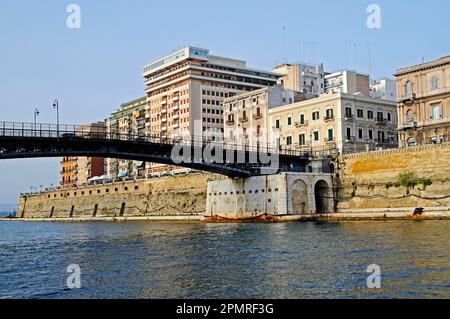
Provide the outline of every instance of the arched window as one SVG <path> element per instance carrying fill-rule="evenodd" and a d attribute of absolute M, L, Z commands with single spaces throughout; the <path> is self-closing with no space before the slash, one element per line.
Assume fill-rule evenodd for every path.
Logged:
<path fill-rule="evenodd" d="M 412 85 L 411 81 L 407 81 L 405 86 L 405 90 L 406 96 L 411 96 L 412 94 Z"/>
<path fill-rule="evenodd" d="M 433 75 L 431 79 L 431 90 L 435 90 L 439 89 L 439 80 L 437 75 Z"/>
<path fill-rule="evenodd" d="M 414 119 L 414 113 L 412 109 L 408 109 L 407 114 L 407 120 L 408 122 L 412 122 Z"/>

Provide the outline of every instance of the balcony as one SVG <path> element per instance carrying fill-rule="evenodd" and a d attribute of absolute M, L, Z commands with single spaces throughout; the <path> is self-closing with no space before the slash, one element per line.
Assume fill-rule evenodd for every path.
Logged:
<path fill-rule="evenodd" d="M 407 121 L 409 122 L 403 123 L 400 127 L 401 129 L 406 130 L 413 129 L 417 128 L 417 122 L 411 121 Z"/>
<path fill-rule="evenodd" d="M 329 116 L 325 116 L 324 119 L 325 122 L 329 122 L 334 121 L 334 115 L 327 115 Z"/>
<path fill-rule="evenodd" d="M 173 116 L 173 120 L 178 120 L 180 117 L 178 114 Z"/>
<path fill-rule="evenodd" d="M 173 106 L 172 110 L 174 111 L 178 111 L 180 108 L 180 106 L 178 105 L 174 105 L 176 106 Z"/>
<path fill-rule="evenodd" d="M 308 126 L 308 121 L 303 121 L 303 123 L 299 121 L 297 122 L 295 122 L 295 127 L 297 128 L 304 127 Z"/>
<path fill-rule="evenodd" d="M 416 99 L 416 93 L 411 93 L 411 94 L 403 96 L 399 99 L 401 103 L 407 104 L 409 103 L 413 103 Z"/>
<path fill-rule="evenodd" d="M 160 115 L 161 114 L 164 115 L 162 114 L 167 114 L 167 109 L 164 109 L 160 111 Z"/>
<path fill-rule="evenodd" d="M 161 127 L 161 131 L 164 131 L 162 132 L 167 131 L 167 127 L 166 126 L 162 126 L 164 127 Z"/>
<path fill-rule="evenodd" d="M 346 114 L 345 115 L 345 119 L 346 121 L 350 121 L 354 119 L 354 115 L 352 114 L 348 114 L 350 113 Z"/>
<path fill-rule="evenodd" d="M 234 125 L 235 123 L 235 122 L 234 118 L 230 118 L 232 119 L 227 119 L 226 122 L 227 125 Z"/>
<path fill-rule="evenodd" d="M 175 102 L 179 101 L 180 97 L 179 99 L 179 96 L 177 96 L 173 98 L 172 101 Z"/>
<path fill-rule="evenodd" d="M 388 123 L 387 119 L 380 118 L 376 118 L 378 119 L 375 119 L 375 124 L 378 125 L 386 125 Z"/>
<path fill-rule="evenodd" d="M 274 132 L 277 132 L 281 130 L 281 125 L 277 126 L 273 126 L 273 128 L 272 128 Z"/>
<path fill-rule="evenodd" d="M 248 117 L 240 117 L 239 120 L 241 123 L 248 122 Z"/>
<path fill-rule="evenodd" d="M 335 143 L 334 138 L 325 138 L 324 141 L 324 143 L 334 143 L 334 141 Z"/>
<path fill-rule="evenodd" d="M 162 118 L 161 121 L 161 123 L 166 123 L 167 122 L 167 118 Z"/>
<path fill-rule="evenodd" d="M 162 100 L 161 103 L 161 105 L 164 105 L 162 106 L 167 105 L 167 100 Z"/>
<path fill-rule="evenodd" d="M 257 114 L 253 114 L 253 118 L 256 120 L 261 119 L 263 117 L 261 113 L 255 113 Z"/>
<path fill-rule="evenodd" d="M 173 127 L 171 128 L 175 129 L 178 129 L 179 128 L 179 124 L 175 124 L 171 126 Z"/>

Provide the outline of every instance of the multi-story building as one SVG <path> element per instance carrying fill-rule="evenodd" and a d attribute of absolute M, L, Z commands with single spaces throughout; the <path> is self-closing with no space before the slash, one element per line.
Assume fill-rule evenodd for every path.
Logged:
<path fill-rule="evenodd" d="M 147 105 L 146 96 L 132 101 L 121 104 L 119 108 L 112 113 L 111 117 L 106 120 L 107 131 L 115 138 L 122 139 L 128 139 L 130 135 L 139 136 L 145 136 L 146 134 L 145 110 Z M 112 159 L 106 159 L 106 172 L 112 179 L 132 177 L 134 178 L 145 177 L 145 162 L 139 161 Z"/>
<path fill-rule="evenodd" d="M 105 172 L 105 159 L 100 157 L 77 157 L 77 185 L 86 185 L 91 178 L 96 177 L 102 176 Z M 106 133 L 106 127 L 105 122 L 98 122 L 79 127 L 77 130 L 77 134 L 83 134 L 84 136 L 88 134 L 90 138 L 104 138 Z"/>
<path fill-rule="evenodd" d="M 368 97 L 370 96 L 369 79 L 369 75 L 360 73 L 353 71 L 345 70 L 337 72 L 328 74 L 325 75 L 325 93 L 345 93 L 349 94 L 358 93 Z"/>
<path fill-rule="evenodd" d="M 396 102 L 396 84 L 395 80 L 390 79 L 386 78 L 382 78 L 382 79 L 374 81 L 371 81 L 370 86 L 370 97 L 379 99 L 383 99 L 392 101 Z"/>
<path fill-rule="evenodd" d="M 439 59 L 421 64 L 400 69 L 396 72 L 398 113 L 399 113 L 399 131 L 400 147 L 437 143 L 450 142 L 450 55 Z"/>
<path fill-rule="evenodd" d="M 255 149 L 260 146 L 266 147 L 270 138 L 266 129 L 268 127 L 267 116 L 269 109 L 283 105 L 291 104 L 306 99 L 306 95 L 292 90 L 285 90 L 281 84 L 268 87 L 224 99 L 224 117 L 225 121 L 224 134 L 224 138 L 226 142 L 236 145 L 245 145 Z"/>
<path fill-rule="evenodd" d="M 302 64 L 283 64 L 274 68 L 273 71 L 284 75 L 278 82 L 283 85 L 286 90 L 291 90 L 309 94 L 313 94 L 317 96 L 324 93 L 325 87 L 324 80 L 325 74 L 323 64 L 318 65 Z"/>
<path fill-rule="evenodd" d="M 61 187 L 66 188 L 76 187 L 78 185 L 77 174 L 78 176 L 77 161 L 77 157 L 63 157 L 61 161 L 61 171 L 60 173 L 61 179 L 60 181 Z"/>
<path fill-rule="evenodd" d="M 193 137 L 197 139 L 203 139 L 205 131 L 216 130 L 223 132 L 224 127 L 223 108 L 224 99 L 232 96 L 268 86 L 275 85 L 281 76 L 276 73 L 247 68 L 245 61 L 210 55 L 208 49 L 188 47 L 164 57 L 145 66 L 143 70 L 143 75 L 146 80 L 147 105 L 146 118 L 147 132 L 159 134 L 163 138 Z M 147 174 L 158 174 L 186 170 L 164 165 L 151 163 L 147 165 Z"/>
<path fill-rule="evenodd" d="M 396 132 L 397 123 L 396 106 L 395 102 L 367 97 L 357 94 L 334 93 L 336 94 L 324 94 L 319 97 L 288 105 L 273 108 L 268 110 L 268 123 L 271 134 L 271 140 L 273 145 L 299 150 L 335 148 L 340 152 L 350 153 L 377 149 L 398 147 Z"/>

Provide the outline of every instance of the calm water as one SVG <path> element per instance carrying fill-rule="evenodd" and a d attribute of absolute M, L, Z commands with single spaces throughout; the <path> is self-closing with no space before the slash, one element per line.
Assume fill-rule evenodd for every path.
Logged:
<path fill-rule="evenodd" d="M 450 221 L 405 222 L 376 222 L 264 224 L 141 223 L 40 223 L 0 222 L 0 298 L 234 298 L 343 298 L 352 297 L 375 298 L 450 298 Z M 368 290 L 366 284 L 368 264 L 378 264 L 382 271 L 382 290 Z M 66 290 L 67 269 L 68 264 L 80 264 L 82 289 Z"/>

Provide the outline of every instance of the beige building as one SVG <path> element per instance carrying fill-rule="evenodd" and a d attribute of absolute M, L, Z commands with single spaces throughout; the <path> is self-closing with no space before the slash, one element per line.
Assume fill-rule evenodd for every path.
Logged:
<path fill-rule="evenodd" d="M 383 148 L 392 148 L 397 146 L 397 138 L 396 133 L 397 119 L 395 102 L 377 99 L 373 99 L 357 94 L 334 93 L 322 95 L 318 98 L 307 100 L 289 105 L 268 109 L 268 120 L 272 144 L 296 150 L 317 150 L 335 148 L 340 152 L 350 153 Z"/>
<path fill-rule="evenodd" d="M 145 66 L 142 73 L 145 78 L 147 98 L 146 123 L 147 131 L 153 134 L 159 134 L 162 139 L 185 137 L 203 139 L 206 130 L 216 130 L 223 132 L 224 123 L 223 104 L 224 99 L 240 94 L 276 84 L 281 75 L 271 72 L 247 68 L 245 61 L 210 55 L 208 49 L 188 47 L 164 57 Z M 184 169 L 153 163 L 147 165 L 147 175 L 187 171 Z"/>
<path fill-rule="evenodd" d="M 145 115 L 146 103 L 146 96 L 132 101 L 121 104 L 119 108 L 112 113 L 111 117 L 106 120 L 108 132 L 115 138 L 122 139 L 126 139 L 130 136 L 146 136 Z M 106 172 L 112 179 L 123 178 L 137 178 L 145 176 L 145 163 L 141 161 L 137 161 L 116 159 L 106 159 Z"/>
<path fill-rule="evenodd" d="M 369 75 L 360 73 L 353 71 L 345 70 L 325 75 L 325 92 L 330 94 L 335 93 L 348 93 L 346 94 L 360 93 L 365 96 L 370 97 L 370 86 Z"/>
<path fill-rule="evenodd" d="M 433 61 L 413 66 L 400 69 L 395 73 L 397 84 L 397 98 L 399 118 L 399 125 L 398 127 L 400 144 L 402 147 L 436 143 L 450 142 L 450 55 Z"/>
<path fill-rule="evenodd" d="M 283 74 L 283 77 L 279 80 L 279 84 L 282 84 L 285 89 L 296 91 L 317 96 L 323 93 L 325 88 L 324 80 L 325 74 L 323 64 L 318 65 L 304 64 L 283 64 L 274 68 L 272 72 Z"/>
<path fill-rule="evenodd" d="M 255 149 L 258 147 L 264 147 L 268 146 L 270 136 L 266 128 L 268 127 L 268 110 L 278 106 L 291 104 L 306 99 L 305 94 L 290 90 L 285 90 L 281 84 L 268 87 L 224 99 L 224 114 L 225 124 L 224 131 L 224 138 L 227 143 L 237 145 L 245 145 Z"/>

